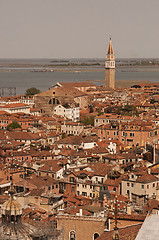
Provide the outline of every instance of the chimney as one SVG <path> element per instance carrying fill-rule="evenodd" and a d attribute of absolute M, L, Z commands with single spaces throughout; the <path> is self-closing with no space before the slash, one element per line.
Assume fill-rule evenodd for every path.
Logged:
<path fill-rule="evenodd" d="M 79 216 L 82 216 L 82 209 L 79 209 Z"/>
<path fill-rule="evenodd" d="M 148 174 L 151 174 L 151 168 L 148 168 Z"/>
<path fill-rule="evenodd" d="M 131 215 L 131 205 L 129 203 L 127 206 L 127 214 L 130 215 Z"/>

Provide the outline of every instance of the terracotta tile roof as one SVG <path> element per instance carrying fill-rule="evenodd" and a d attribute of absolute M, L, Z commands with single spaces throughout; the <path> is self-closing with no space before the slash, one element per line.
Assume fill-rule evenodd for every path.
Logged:
<path fill-rule="evenodd" d="M 151 174 L 149 174 L 146 172 L 145 172 L 141 175 L 143 176 L 141 176 L 135 181 L 137 182 L 144 183 L 151 182 L 159 180 L 157 177 Z"/>
<path fill-rule="evenodd" d="M 53 184 L 57 184 L 58 183 L 57 180 L 54 179 L 48 176 L 34 176 L 33 174 L 32 178 L 29 178 L 25 180 L 25 183 L 24 181 L 22 178 L 21 182 L 17 181 L 17 186 L 24 186 L 24 184 L 26 184 L 26 187 L 28 187 L 32 186 L 32 188 L 36 188 L 37 187 L 38 189 L 42 189 L 45 186 L 49 186 Z"/>
<path fill-rule="evenodd" d="M 12 104 L 7 104 L 4 106 L 0 106 L 0 108 L 13 108 L 26 107 L 31 107 L 29 105 L 21 103 L 16 103 Z"/>
<path fill-rule="evenodd" d="M 48 160 L 44 162 L 44 166 L 40 167 L 39 170 L 40 171 L 51 171 L 55 172 L 59 171 L 62 167 L 60 166 L 58 161 L 54 160 Z"/>
<path fill-rule="evenodd" d="M 144 209 L 148 212 L 153 211 L 151 210 L 155 209 L 159 210 L 159 201 L 154 199 L 151 199 L 144 205 Z"/>
<path fill-rule="evenodd" d="M 27 132 L 21 131 L 6 131 L 5 134 L 6 135 L 8 136 L 8 139 L 19 140 L 36 140 L 42 138 L 38 135 L 40 134 Z"/>
<path fill-rule="evenodd" d="M 120 182 L 121 184 L 121 179 L 120 178 L 115 180 L 111 179 L 107 179 L 104 183 L 104 186 L 114 186 L 119 187 Z"/>
<path fill-rule="evenodd" d="M 65 214 L 66 213 L 73 215 L 76 215 L 78 212 L 79 214 L 79 212 L 82 207 L 81 206 L 77 206 L 76 208 L 65 210 Z M 91 216 L 92 214 L 88 211 L 84 209 L 82 209 L 82 215 L 87 216 Z"/>
<path fill-rule="evenodd" d="M 129 227 L 119 228 L 118 230 L 120 238 L 120 240 L 129 240 L 127 239 L 135 240 L 139 230 L 140 230 L 140 229 L 142 225 L 143 224 L 136 224 L 138 225 L 127 226 Z M 97 238 L 95 239 L 98 240 L 112 240 L 112 239 L 114 232 L 112 229 L 111 231 L 105 232 L 102 234 Z"/>
<path fill-rule="evenodd" d="M 92 175 L 97 176 L 105 176 L 107 173 L 108 175 L 108 173 L 112 168 L 112 166 L 102 163 L 97 162 L 99 163 L 90 164 L 90 165 L 89 167 L 93 170 Z"/>
<path fill-rule="evenodd" d="M 43 192 L 44 194 L 45 190 L 41 189 L 34 189 L 31 191 L 30 192 L 28 195 L 31 196 L 41 196 Z"/>
<path fill-rule="evenodd" d="M 75 145 L 80 145 L 82 143 L 86 143 L 95 142 L 99 139 L 95 136 L 96 137 L 92 136 L 87 137 L 77 136 L 67 136 L 69 137 L 65 137 L 65 138 L 60 140 L 55 143 L 56 144 L 60 144 Z"/>

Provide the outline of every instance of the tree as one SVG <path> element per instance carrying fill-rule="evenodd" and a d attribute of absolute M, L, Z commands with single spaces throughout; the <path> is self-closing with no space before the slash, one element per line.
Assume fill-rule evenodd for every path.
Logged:
<path fill-rule="evenodd" d="M 14 121 L 12 123 L 7 126 L 7 130 L 13 130 L 11 129 L 21 128 L 21 126 L 18 122 Z"/>
<path fill-rule="evenodd" d="M 26 96 L 30 96 L 40 93 L 40 90 L 36 88 L 32 87 L 32 88 L 27 89 L 25 94 Z"/>
<path fill-rule="evenodd" d="M 91 105 L 89 105 L 89 113 L 93 113 L 93 106 Z"/>
<path fill-rule="evenodd" d="M 90 125 L 94 126 L 94 117 L 95 116 L 91 115 L 88 117 L 83 117 L 85 118 L 81 120 L 81 124 L 82 123 L 85 125 Z"/>

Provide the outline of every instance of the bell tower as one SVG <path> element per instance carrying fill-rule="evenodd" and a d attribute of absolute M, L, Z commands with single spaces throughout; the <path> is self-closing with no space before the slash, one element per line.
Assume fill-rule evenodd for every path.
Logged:
<path fill-rule="evenodd" d="M 105 87 L 109 89 L 110 88 L 115 89 L 115 65 L 114 50 L 113 50 L 111 38 L 110 38 L 107 54 L 105 64 Z"/>

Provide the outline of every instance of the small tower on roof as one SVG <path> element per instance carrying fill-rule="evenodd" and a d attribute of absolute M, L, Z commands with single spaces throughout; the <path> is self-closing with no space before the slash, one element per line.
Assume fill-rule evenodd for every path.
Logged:
<path fill-rule="evenodd" d="M 110 38 L 107 54 L 105 64 L 105 86 L 108 90 L 110 88 L 115 89 L 115 63 L 114 52 L 112 44 L 111 37 Z"/>

